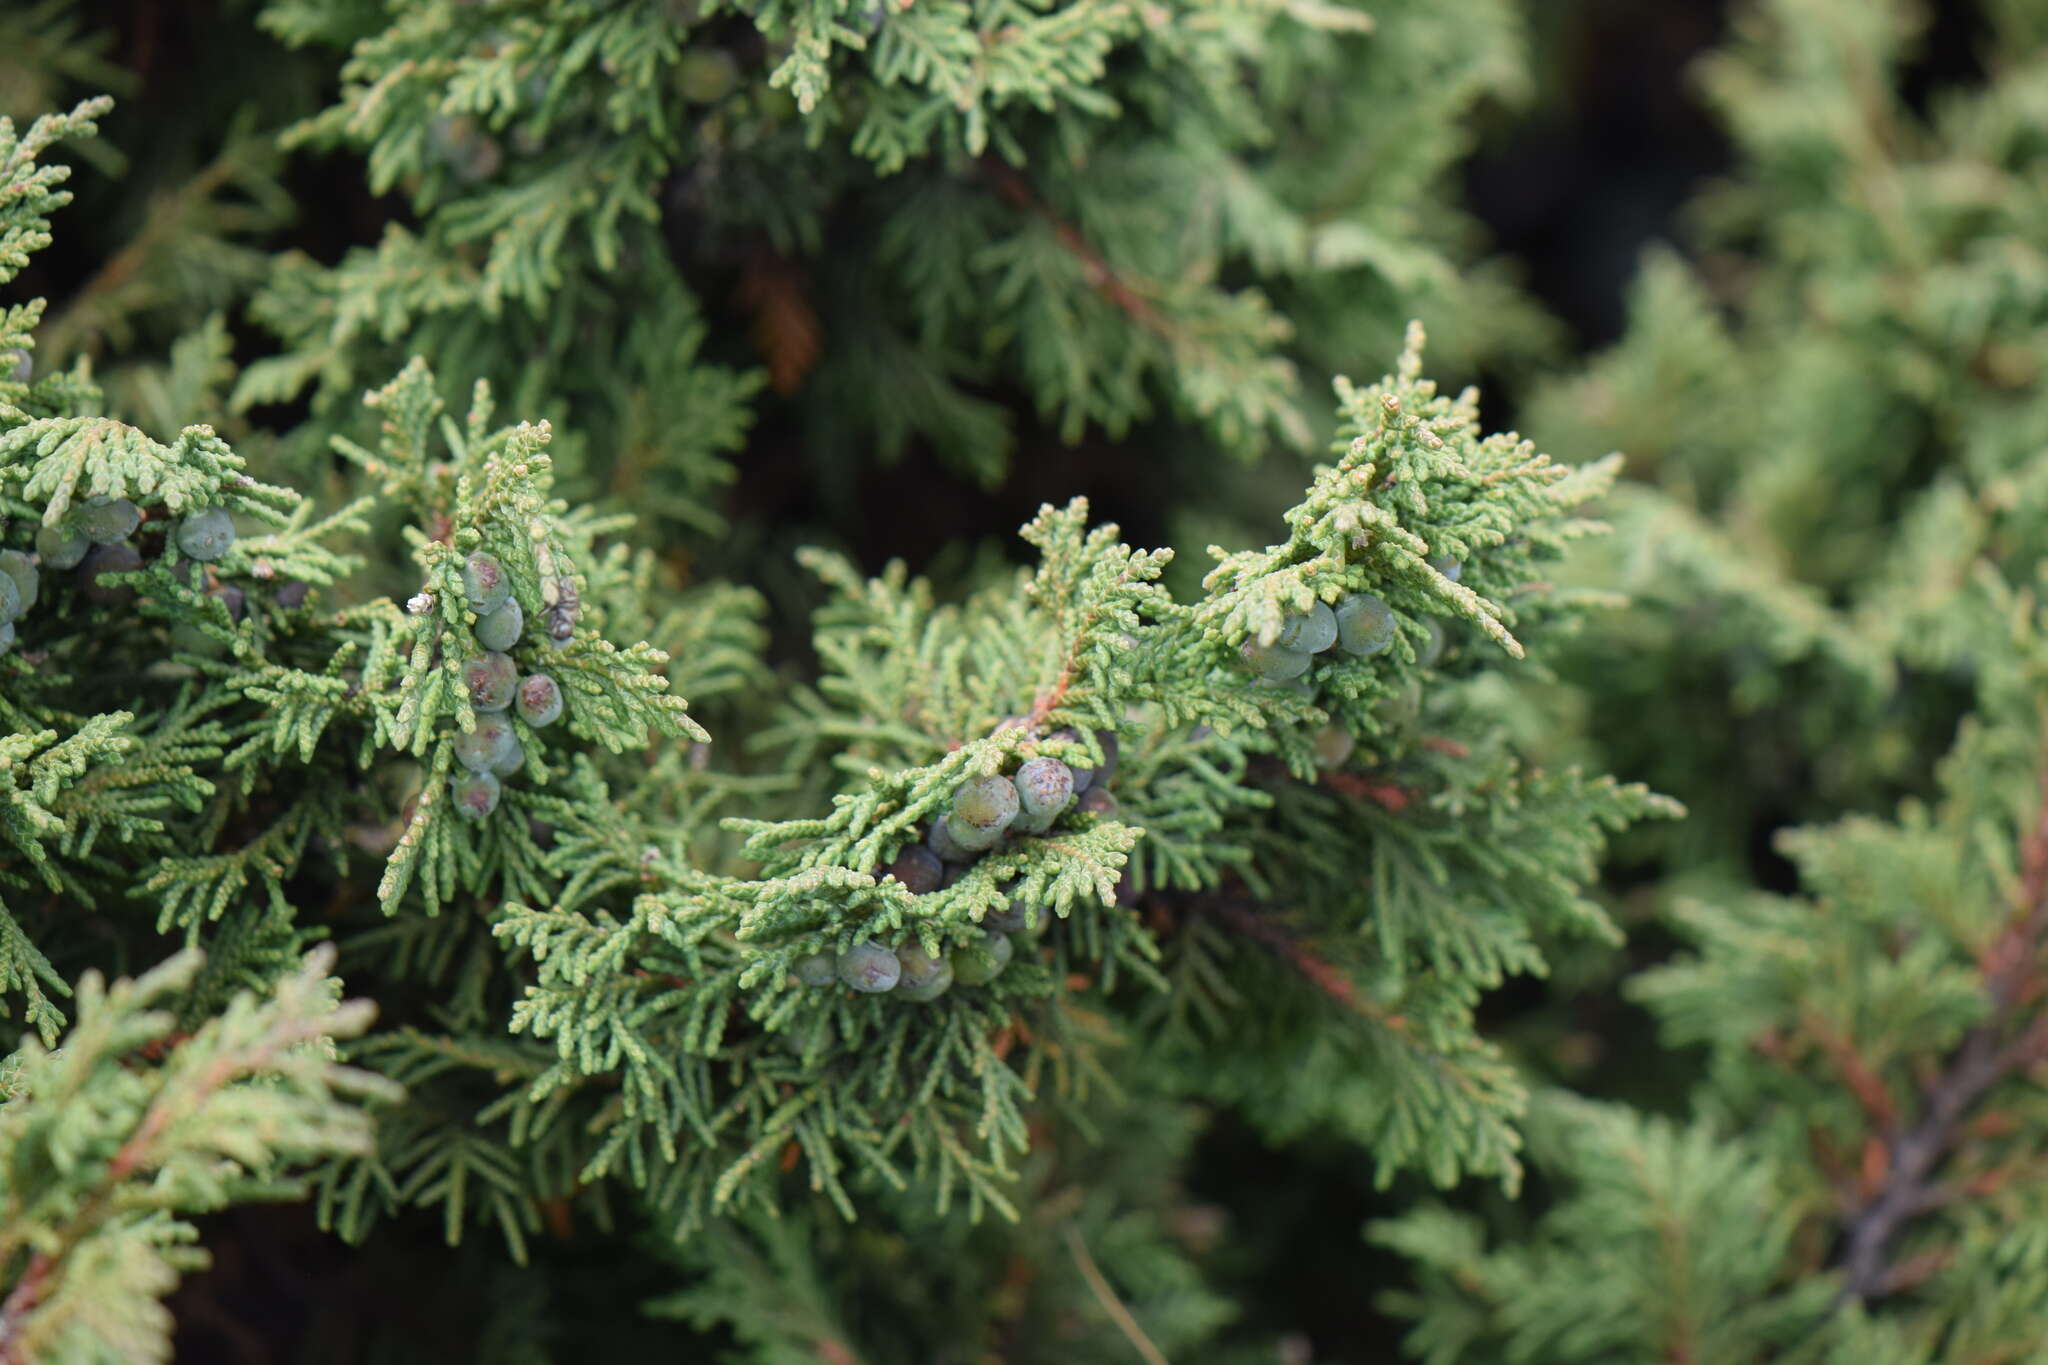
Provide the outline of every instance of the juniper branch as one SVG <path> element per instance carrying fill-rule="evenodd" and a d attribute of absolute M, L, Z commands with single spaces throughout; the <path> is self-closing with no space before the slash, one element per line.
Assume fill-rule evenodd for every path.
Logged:
<path fill-rule="evenodd" d="M 1322 994 L 1347 1011 L 1362 1014 L 1389 1028 L 1400 1029 L 1404 1022 L 1397 1016 L 1386 1015 L 1367 1006 L 1345 972 L 1315 952 L 1302 938 L 1274 919 L 1272 907 L 1246 897 L 1200 894 L 1167 898 L 1188 911 L 1214 917 L 1235 933 L 1273 953 Z"/>
<path fill-rule="evenodd" d="M 2038 955 L 2048 935 L 2048 766 L 2040 776 L 2041 809 L 2035 825 L 2021 846 L 2020 906 L 2010 924 L 1983 955 L 1991 1017 L 1964 1036 L 1937 1078 L 1922 1091 L 1919 1120 L 1888 1141 L 1885 1174 L 1878 1188 L 1845 1216 L 1840 1261 L 1845 1277 L 1836 1305 L 1851 1299 L 1868 1302 L 1896 1292 L 1898 1269 L 1890 1260 L 1890 1247 L 1913 1218 L 1944 1202 L 1934 1174 L 1959 1137 L 1966 1118 L 1986 1093 L 2039 1053 L 2048 1016 L 2039 1017 L 2015 1039 L 2009 1036 L 2015 1012 L 2032 998 Z"/>
<path fill-rule="evenodd" d="M 1079 1230 L 1070 1223 L 1062 1227 L 1062 1234 L 1075 1263 L 1098 1302 L 1123 1334 L 1146 1365 L 1168 1365 L 1166 1358 L 1149 1338 L 1124 1304 L 1120 1301 L 1088 1250 Z"/>
<path fill-rule="evenodd" d="M 983 157 L 982 168 L 994 183 L 999 197 L 1017 211 L 1041 218 L 1050 228 L 1058 244 L 1081 264 L 1084 281 L 1135 323 L 1164 338 L 1173 339 L 1174 330 L 1138 289 L 1127 280 L 1076 227 L 1058 216 L 1020 171 L 992 157 Z"/>

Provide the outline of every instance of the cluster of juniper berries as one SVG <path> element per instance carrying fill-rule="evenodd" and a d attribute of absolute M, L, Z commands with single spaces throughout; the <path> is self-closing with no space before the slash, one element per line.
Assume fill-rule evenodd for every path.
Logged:
<path fill-rule="evenodd" d="M 473 729 L 455 734 L 453 755 L 465 771 L 450 779 L 456 812 L 471 820 L 482 820 L 496 810 L 502 794 L 500 779 L 524 767 L 525 753 L 508 711 L 535 730 L 553 724 L 564 712 L 560 687 L 549 674 L 537 672 L 521 676 L 509 652 L 525 634 L 525 617 L 502 563 L 488 552 L 476 551 L 465 560 L 463 575 L 466 600 L 477 618 L 472 633 L 484 652 L 462 662 L 461 679 L 476 717 Z"/>
<path fill-rule="evenodd" d="M 1118 747 L 1114 733 L 1096 732 L 1105 760 L 1100 768 L 1078 768 L 1049 756 L 1028 757 L 1013 774 L 972 777 L 956 788 L 948 812 L 933 821 L 923 843 L 904 849 L 885 871 L 916 896 L 951 887 L 975 861 L 1007 839 L 1043 835 L 1068 811 L 1099 815 L 1113 813 L 1117 803 L 1107 788 L 1115 769 Z M 869 940 L 838 954 L 816 953 L 797 961 L 793 972 L 803 984 L 820 987 L 842 985 L 864 993 L 885 993 L 916 1002 L 935 1000 L 954 985 L 985 986 L 1003 972 L 1015 954 L 1011 934 L 1043 932 L 1052 917 L 1051 907 L 1014 903 L 983 918 L 980 937 L 943 955 L 929 954 L 914 934 L 892 947 Z M 1060 730 L 1052 738 L 1071 742 L 1080 740 L 1075 730 Z"/>
<path fill-rule="evenodd" d="M 96 496 L 74 505 L 58 524 L 39 527 L 33 555 L 18 549 L 0 550 L 0 654 L 6 654 L 16 643 L 19 623 L 38 602 L 45 572 L 71 572 L 84 599 L 98 605 L 118 605 L 132 596 L 132 591 L 107 576 L 141 571 L 146 560 L 132 539 L 145 523 L 145 512 L 128 498 Z M 228 554 L 238 535 L 227 509 L 210 505 L 190 513 L 170 525 L 163 544 L 175 547 L 188 584 L 196 567 L 206 574 L 207 593 L 224 604 L 230 620 L 238 623 L 245 613 L 246 597 L 243 587 L 216 579 L 212 566 Z M 279 605 L 294 608 L 303 602 L 307 585 L 295 582 L 278 590 Z"/>

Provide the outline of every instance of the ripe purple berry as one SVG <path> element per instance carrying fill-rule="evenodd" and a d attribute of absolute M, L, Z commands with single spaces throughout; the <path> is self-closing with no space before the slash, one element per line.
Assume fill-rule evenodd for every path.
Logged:
<path fill-rule="evenodd" d="M 210 590 L 210 595 L 223 603 L 232 622 L 238 623 L 243 619 L 246 609 L 246 593 L 240 586 L 233 584 L 222 584 Z"/>
<path fill-rule="evenodd" d="M 1096 730 L 1094 735 L 1103 755 L 1100 768 L 1093 768 L 1074 763 L 1069 764 L 1073 779 L 1073 793 L 1077 796 L 1085 792 L 1092 785 L 1098 782 L 1107 783 L 1114 774 L 1119 754 L 1119 742 L 1115 733 L 1107 730 Z M 1054 733 L 1050 738 L 1078 743 L 1081 734 L 1069 726 Z"/>
<path fill-rule="evenodd" d="M 126 586 L 107 583 L 103 579 L 108 574 L 133 572 L 143 567 L 142 557 L 135 548 L 125 543 L 94 545 L 87 553 L 79 571 L 84 594 L 91 601 L 104 605 L 123 603 L 133 596 L 133 590 Z"/>
<path fill-rule="evenodd" d="M 922 895 L 939 889 L 944 875 L 944 865 L 938 855 L 924 845 L 914 845 L 903 850 L 887 870 L 914 895 Z"/>
<path fill-rule="evenodd" d="M 1095 770 L 1076 763 L 1069 763 L 1073 784 L 1073 791 L 1076 796 L 1086 790 L 1089 784 L 1094 780 Z M 1078 731 L 1071 727 L 1064 727 L 1051 734 L 1048 738 L 1065 742 L 1078 743 L 1080 736 Z"/>
<path fill-rule="evenodd" d="M 1095 787 L 1081 797 L 1077 808 L 1084 813 L 1112 815 L 1118 810 L 1118 803 L 1114 794 L 1102 787 Z"/>
<path fill-rule="evenodd" d="M 1053 914 L 1049 907 L 1040 906 L 1035 908 L 1022 901 L 1012 899 L 1004 910 L 988 912 L 981 922 L 985 929 L 1010 934 L 1042 931 Z"/>
<path fill-rule="evenodd" d="M 1113 731 L 1097 730 L 1094 735 L 1103 754 L 1103 761 L 1096 773 L 1094 785 L 1106 785 L 1114 778 L 1120 755 L 1120 745 L 1118 737 Z"/>

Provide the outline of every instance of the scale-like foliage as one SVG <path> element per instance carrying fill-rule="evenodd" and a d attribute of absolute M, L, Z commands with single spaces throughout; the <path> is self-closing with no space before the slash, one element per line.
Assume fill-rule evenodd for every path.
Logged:
<path fill-rule="evenodd" d="M 374 1139 L 364 1101 L 396 1098 L 398 1088 L 377 1075 L 338 1064 L 330 1040 L 362 1032 L 374 1012 L 368 1001 L 339 1002 L 329 973 L 333 952 L 324 949 L 277 983 L 267 998 L 243 993 L 191 1033 L 177 1032 L 171 999 L 192 984 L 200 965 L 197 952 L 181 953 L 138 979 L 105 984 L 91 972 L 80 980 L 77 1024 L 55 1051 L 31 1042 L 11 1058 L 0 1094 L 0 1261 L 8 1290 L 0 1305 L 0 1359 L 66 1362 L 169 1361 L 172 1323 L 159 1301 L 184 1272 L 206 1264 L 189 1218 L 240 1201 L 299 1197 L 303 1169 L 320 1159 L 367 1149 Z"/>

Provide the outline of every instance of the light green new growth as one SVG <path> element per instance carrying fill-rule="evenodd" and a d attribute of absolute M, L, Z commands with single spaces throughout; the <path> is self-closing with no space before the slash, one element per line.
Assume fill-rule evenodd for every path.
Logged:
<path fill-rule="evenodd" d="M 341 1002 L 329 974 L 334 954 L 325 948 L 277 983 L 267 999 L 243 993 L 192 1033 L 178 1032 L 171 1001 L 195 982 L 200 956 L 189 949 L 139 978 L 106 985 L 90 972 L 79 983 L 76 1024 L 54 1052 L 30 1041 L 11 1057 L 0 1082 L 0 1264 L 7 1268 L 7 1290 L 0 1302 L 0 1360 L 57 1362 L 169 1361 L 173 1322 L 159 1301 L 184 1273 L 205 1265 L 190 1218 L 240 1201 L 302 1197 L 304 1169 L 323 1158 L 369 1150 L 374 1140 L 367 1102 L 396 1100 L 401 1092 L 383 1077 L 338 1063 L 331 1040 L 362 1033 L 374 1012 L 368 1001 Z"/>

